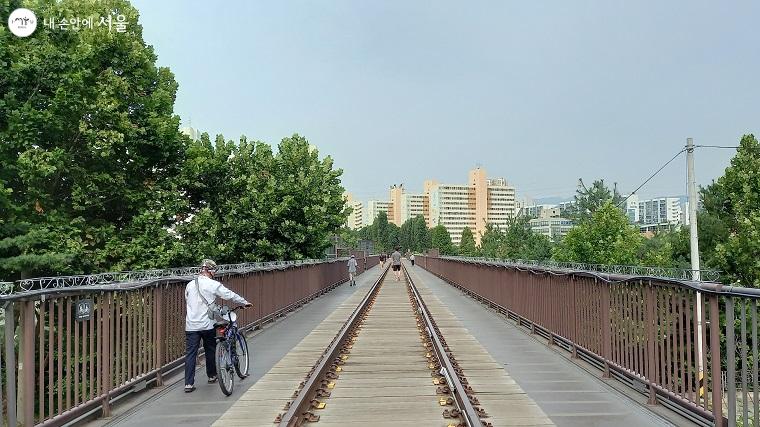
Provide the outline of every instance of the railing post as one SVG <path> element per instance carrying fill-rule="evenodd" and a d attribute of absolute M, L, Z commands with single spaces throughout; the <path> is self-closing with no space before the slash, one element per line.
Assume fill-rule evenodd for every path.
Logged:
<path fill-rule="evenodd" d="M 655 315 L 656 311 L 656 298 L 655 289 L 652 285 L 651 280 L 649 280 L 645 289 L 646 295 L 645 330 L 647 337 L 646 344 L 646 374 L 649 390 L 648 405 L 657 405 L 656 392 L 654 385 L 654 380 L 656 365 L 656 343 L 657 345 L 655 325 L 657 320 Z M 643 285 L 642 281 L 639 285 Z"/>
<path fill-rule="evenodd" d="M 23 343 L 23 362 L 22 366 L 23 372 L 23 422 L 24 426 L 35 426 L 34 411 L 35 400 L 34 396 L 35 382 L 35 341 L 34 337 L 35 327 L 35 301 L 26 301 L 23 305 L 23 325 L 22 329 Z"/>
<path fill-rule="evenodd" d="M 571 341 L 572 351 L 571 357 L 574 359 L 578 358 L 577 349 L 578 332 L 578 328 L 577 297 L 576 289 L 577 289 L 576 277 L 572 275 L 570 280 L 572 297 L 571 299 L 572 303 L 572 337 Z"/>
<path fill-rule="evenodd" d="M 715 427 L 724 427 L 722 400 L 722 392 L 720 338 L 720 327 L 719 304 L 720 294 L 709 295 L 710 301 L 710 342 L 711 364 L 712 390 L 712 408 L 715 419 Z"/>
<path fill-rule="evenodd" d="M 611 341 L 610 330 L 610 284 L 602 283 L 601 288 L 600 308 L 601 310 L 600 322 L 601 324 L 602 356 L 604 360 L 604 367 L 603 378 L 610 378 Z M 595 277 L 594 282 L 596 287 L 600 286 L 598 281 Z"/>
<path fill-rule="evenodd" d="M 156 386 L 163 386 L 163 377 L 162 373 L 164 362 L 164 353 L 165 343 L 163 317 L 164 319 L 163 302 L 163 286 L 159 286 L 155 288 L 156 295 L 154 300 L 155 308 L 154 306 L 156 334 L 156 346 L 157 350 L 156 359 L 156 367 L 157 371 L 156 376 Z"/>
<path fill-rule="evenodd" d="M 6 388 L 7 391 L 6 398 L 8 426 L 17 426 L 16 397 L 16 361 L 14 335 L 15 337 L 15 329 L 16 303 L 8 303 L 5 308 L 5 344 Z"/>
<path fill-rule="evenodd" d="M 729 426 L 736 426 L 736 375 L 735 370 L 736 354 L 734 330 L 734 302 L 732 296 L 726 296 L 726 351 L 727 373 L 726 377 L 728 394 L 728 416 Z"/>
<path fill-rule="evenodd" d="M 110 336 L 111 306 L 111 294 L 107 293 L 101 300 L 101 305 L 105 299 L 104 306 L 98 307 L 101 312 L 100 316 L 100 324 L 99 326 L 101 333 L 98 340 L 102 340 L 99 346 L 102 352 L 98 357 L 102 357 L 103 361 L 100 365 L 101 369 L 100 376 L 101 374 L 102 398 L 102 416 L 107 418 L 111 416 L 110 395 L 111 373 Z"/>

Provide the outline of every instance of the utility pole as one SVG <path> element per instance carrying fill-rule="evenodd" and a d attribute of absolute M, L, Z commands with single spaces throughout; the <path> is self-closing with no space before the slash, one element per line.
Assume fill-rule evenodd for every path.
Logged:
<path fill-rule="evenodd" d="M 698 239 L 697 214 L 698 200 L 694 170 L 694 147 L 692 138 L 687 138 L 687 176 L 689 211 L 690 243 L 690 252 L 692 276 L 692 280 L 696 281 L 700 281 L 700 263 Z M 704 389 L 703 379 L 704 375 L 703 356 L 703 347 L 702 336 L 703 324 L 702 295 L 698 290 L 696 294 L 697 308 L 697 349 L 699 377 L 699 390 L 701 395 Z"/>

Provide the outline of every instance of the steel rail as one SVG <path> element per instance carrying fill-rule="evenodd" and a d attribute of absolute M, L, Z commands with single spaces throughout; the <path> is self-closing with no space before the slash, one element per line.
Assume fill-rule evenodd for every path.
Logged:
<path fill-rule="evenodd" d="M 322 377 L 328 372 L 335 358 L 339 355 L 341 347 L 349 336 L 349 332 L 357 323 L 360 319 L 361 315 L 368 309 L 369 304 L 377 293 L 381 284 L 389 269 L 390 262 L 372 286 L 360 303 L 354 310 L 324 353 L 308 379 L 303 386 L 298 392 L 287 411 L 282 417 L 279 426 L 282 427 L 292 427 L 300 425 L 303 417 L 316 393 L 317 386 Z"/>
<path fill-rule="evenodd" d="M 441 370 L 447 372 L 443 375 L 451 385 L 453 394 L 461 415 L 467 425 L 471 427 L 481 427 L 484 425 L 468 396 L 466 391 L 456 372 L 452 363 L 446 352 L 443 344 L 435 329 L 432 317 L 416 287 L 406 267 L 402 263 L 402 269 L 408 282 L 413 295 L 417 303 L 418 310 L 424 320 L 427 331 L 430 336 L 433 343 L 433 349 L 441 365 Z"/>

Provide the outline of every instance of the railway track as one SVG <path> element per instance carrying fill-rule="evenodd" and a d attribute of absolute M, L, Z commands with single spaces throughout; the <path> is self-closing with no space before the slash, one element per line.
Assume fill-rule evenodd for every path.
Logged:
<path fill-rule="evenodd" d="M 371 287 L 327 348 L 292 395 L 293 400 L 285 405 L 285 412 L 278 415 L 273 423 L 283 426 L 296 426 L 318 422 L 319 426 L 377 425 L 390 424 L 397 426 L 439 425 L 456 426 L 488 426 L 487 414 L 481 407 L 463 372 L 405 267 L 400 282 L 386 270 Z"/>

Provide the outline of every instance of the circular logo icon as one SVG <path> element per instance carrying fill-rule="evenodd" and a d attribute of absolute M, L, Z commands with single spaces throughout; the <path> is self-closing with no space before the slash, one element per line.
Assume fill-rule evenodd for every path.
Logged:
<path fill-rule="evenodd" d="M 19 37 L 26 37 L 30 35 L 35 31 L 37 24 L 36 15 L 31 10 L 24 8 L 18 8 L 11 13 L 8 19 L 8 27 L 13 34 Z"/>

